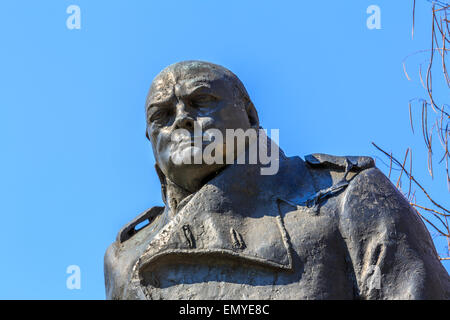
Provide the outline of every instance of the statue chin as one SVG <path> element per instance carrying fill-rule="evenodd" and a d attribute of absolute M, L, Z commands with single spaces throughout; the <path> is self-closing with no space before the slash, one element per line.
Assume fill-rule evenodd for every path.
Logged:
<path fill-rule="evenodd" d="M 157 162 L 163 174 L 172 182 L 190 192 L 194 192 L 201 188 L 203 184 L 210 180 L 225 164 L 221 164 L 213 163 L 209 164 L 205 162 L 202 156 L 202 149 L 194 146 L 178 146 L 178 148 L 174 148 L 168 152 L 160 152 Z"/>
<path fill-rule="evenodd" d="M 163 169 L 163 173 L 174 183 L 179 186 L 191 192 L 195 192 L 199 190 L 204 184 L 215 176 L 226 164 L 208 164 L 204 163 L 198 164 L 187 164 L 183 163 L 179 164 L 175 164 L 171 162 L 170 165 Z"/>

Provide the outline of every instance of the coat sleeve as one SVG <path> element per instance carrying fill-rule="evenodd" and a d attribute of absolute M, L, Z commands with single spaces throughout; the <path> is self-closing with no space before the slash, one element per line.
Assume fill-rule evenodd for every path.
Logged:
<path fill-rule="evenodd" d="M 105 283 L 106 299 L 111 300 L 116 300 L 120 299 L 119 290 L 121 285 L 116 282 L 121 278 L 118 272 L 117 267 L 118 263 L 116 253 L 117 247 L 117 243 L 113 242 L 108 248 L 104 256 L 104 273 Z"/>
<path fill-rule="evenodd" d="M 424 224 L 405 198 L 379 169 L 373 168 L 362 171 L 351 182 L 343 195 L 339 227 L 347 248 L 348 255 L 351 262 L 356 298 L 363 299 L 450 299 L 450 277 L 439 260 L 431 238 Z"/>

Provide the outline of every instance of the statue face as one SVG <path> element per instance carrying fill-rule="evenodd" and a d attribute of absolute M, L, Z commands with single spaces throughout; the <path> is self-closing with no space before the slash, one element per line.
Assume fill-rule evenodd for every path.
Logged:
<path fill-rule="evenodd" d="M 201 126 L 203 134 L 207 129 L 219 129 L 225 138 L 226 129 L 246 129 L 259 126 L 256 113 L 250 101 L 243 96 L 237 85 L 237 78 L 226 70 L 219 66 L 199 61 L 187 61 L 170 66 L 161 72 L 153 81 L 147 100 L 147 134 L 151 142 L 156 161 L 164 175 L 175 183 L 191 192 L 198 190 L 213 174 L 222 168 L 226 164 L 207 164 L 203 162 L 199 164 L 175 164 L 171 159 L 178 154 L 186 153 L 186 148 L 193 148 L 194 142 L 194 125 Z M 189 133 L 188 142 L 183 144 L 173 140 L 172 133 L 178 129 L 186 129 Z M 248 113 L 251 104 L 251 114 Z M 204 148 L 208 142 L 203 142 Z"/>

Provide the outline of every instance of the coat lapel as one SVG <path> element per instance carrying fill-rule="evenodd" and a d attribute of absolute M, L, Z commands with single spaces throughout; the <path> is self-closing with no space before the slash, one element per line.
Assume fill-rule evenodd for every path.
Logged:
<path fill-rule="evenodd" d="M 304 193 L 314 193 L 309 175 L 302 160 L 298 158 L 280 160 L 280 171 L 275 176 L 261 176 L 259 165 L 236 165 L 228 168 L 198 191 L 173 219 L 160 230 L 135 265 L 135 280 L 142 279 L 144 273 L 150 273 L 177 259 L 181 261 L 212 255 L 226 258 L 243 260 L 247 263 L 283 270 L 292 270 L 292 251 L 286 229 L 278 205 L 278 199 L 302 196 L 298 194 L 299 190 Z M 291 180 L 285 180 L 289 175 Z"/>

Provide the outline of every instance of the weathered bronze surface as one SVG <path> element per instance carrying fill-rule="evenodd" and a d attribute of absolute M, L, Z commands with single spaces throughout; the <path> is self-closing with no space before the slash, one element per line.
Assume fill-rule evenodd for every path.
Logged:
<path fill-rule="evenodd" d="M 107 299 L 450 299 L 450 278 L 440 262 L 428 231 L 403 196 L 377 168 L 370 157 L 343 157 L 321 154 L 307 155 L 304 160 L 299 157 L 286 157 L 280 149 L 278 174 L 261 176 L 259 164 L 174 164 L 170 158 L 179 146 L 171 140 L 171 133 L 179 127 L 192 131 L 195 120 L 205 128 L 215 128 L 221 130 L 259 128 L 258 114 L 243 85 L 235 75 L 221 66 L 199 61 L 186 61 L 169 66 L 154 79 L 147 100 L 147 135 L 152 144 L 158 174 L 161 181 L 164 206 L 151 208 L 123 227 L 105 254 L 105 274 Z M 148 225 L 137 231 L 136 226 L 147 219 Z"/>

